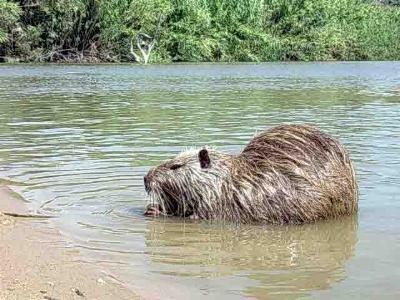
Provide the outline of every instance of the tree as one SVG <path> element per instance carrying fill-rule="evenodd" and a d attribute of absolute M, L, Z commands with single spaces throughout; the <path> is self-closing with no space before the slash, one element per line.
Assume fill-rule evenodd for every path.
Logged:
<path fill-rule="evenodd" d="M 12 43 L 12 35 L 14 32 L 14 30 L 21 30 L 18 22 L 21 13 L 21 9 L 17 3 L 11 2 L 7 0 L 0 0 L 0 45 L 8 41 Z"/>
<path fill-rule="evenodd" d="M 152 51 L 158 40 L 159 39 L 161 27 L 164 19 L 164 17 L 160 15 L 158 19 L 157 27 L 155 32 L 155 36 L 152 37 L 145 33 L 138 32 L 136 39 L 136 45 L 137 47 L 140 51 L 142 55 L 142 59 L 136 54 L 134 50 L 133 43 L 134 38 L 131 38 L 131 41 L 130 46 L 131 44 L 130 52 L 133 56 L 137 62 L 144 62 L 144 64 L 147 64 L 150 58 L 151 51 Z"/>

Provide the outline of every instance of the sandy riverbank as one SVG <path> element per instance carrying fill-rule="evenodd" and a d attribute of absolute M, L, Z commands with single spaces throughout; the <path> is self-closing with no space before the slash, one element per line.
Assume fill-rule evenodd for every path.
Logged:
<path fill-rule="evenodd" d="M 0 299 L 45 299 L 49 300 L 62 299 L 138 299 L 139 297 L 119 280 L 97 266 L 83 263 L 79 258 L 79 252 L 73 248 L 69 248 L 67 243 L 56 229 L 52 227 L 51 222 L 45 219 L 11 217 L 3 214 L 4 212 L 22 214 L 29 213 L 24 202 L 17 198 L 11 189 L 5 186 L 0 186 L 0 226 Z"/>

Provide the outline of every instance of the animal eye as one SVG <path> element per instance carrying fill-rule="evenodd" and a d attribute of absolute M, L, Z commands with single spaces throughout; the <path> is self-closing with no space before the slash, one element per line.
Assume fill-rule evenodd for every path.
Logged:
<path fill-rule="evenodd" d="M 175 170 L 183 166 L 182 164 L 174 164 L 170 166 L 171 171 L 172 170 Z"/>

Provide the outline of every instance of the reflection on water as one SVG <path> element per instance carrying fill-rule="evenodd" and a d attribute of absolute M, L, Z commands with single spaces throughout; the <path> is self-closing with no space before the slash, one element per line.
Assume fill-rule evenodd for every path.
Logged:
<path fill-rule="evenodd" d="M 349 63 L 201 65 L 144 66 L 70 66 L 62 65 L 40 66 L 0 66 L 0 183 L 11 184 L 25 196 L 35 210 L 60 215 L 54 222 L 83 255 L 85 262 L 95 263 L 150 298 L 177 299 L 196 298 L 295 298 L 300 296 L 333 297 L 352 297 L 384 294 L 390 298 L 400 292 L 396 279 L 400 277 L 400 200 L 400 62 Z M 284 227 L 233 226 L 200 222 L 193 223 L 176 220 L 155 220 L 144 218 L 141 214 L 146 201 L 142 178 L 150 167 L 190 146 L 213 145 L 225 152 L 238 152 L 251 138 L 255 132 L 284 122 L 311 123 L 340 138 L 349 150 L 356 165 L 360 188 L 360 213 L 358 219 L 345 219 L 302 226 Z"/>
<path fill-rule="evenodd" d="M 168 222 L 157 221 L 148 223 L 148 231 L 145 236 L 148 256 L 157 268 L 157 273 L 183 277 L 189 277 L 198 278 L 198 288 L 202 288 L 202 284 L 209 285 L 209 281 L 218 278 L 238 275 L 252 284 L 241 286 L 243 295 L 268 299 L 283 296 L 294 299 L 306 295 L 311 291 L 329 288 L 331 284 L 345 278 L 345 263 L 353 255 L 357 239 L 357 219 L 353 217 L 302 226 L 235 226 L 188 223 Z M 239 286 L 220 287 L 227 295 L 232 294 Z M 168 265 L 179 266 L 172 270 Z"/>

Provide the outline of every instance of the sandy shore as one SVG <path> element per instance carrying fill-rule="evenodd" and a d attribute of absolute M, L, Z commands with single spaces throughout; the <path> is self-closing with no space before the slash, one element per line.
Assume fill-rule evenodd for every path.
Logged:
<path fill-rule="evenodd" d="M 13 217 L 2 214 L 6 213 L 29 214 L 25 204 L 12 190 L 5 186 L 0 186 L 0 299 L 45 299 L 49 300 L 66 299 L 139 299 L 137 295 L 122 283 L 104 270 L 97 266 L 83 263 L 79 258 L 79 251 L 70 248 L 59 232 L 54 228 L 48 220 L 44 219 Z"/>

